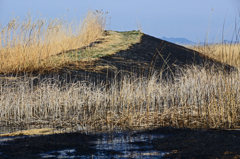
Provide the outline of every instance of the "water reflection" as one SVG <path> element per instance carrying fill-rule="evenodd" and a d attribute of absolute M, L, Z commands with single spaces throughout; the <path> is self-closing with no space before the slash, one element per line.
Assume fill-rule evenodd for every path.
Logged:
<path fill-rule="evenodd" d="M 60 159 L 65 158 L 78 158 L 81 156 L 75 156 L 73 153 L 77 150 L 73 149 L 64 149 L 66 150 L 56 151 L 51 151 L 47 153 L 40 154 L 41 157 L 44 158 L 62 158 Z"/>
<path fill-rule="evenodd" d="M 159 134 L 140 134 L 128 132 L 123 133 L 121 132 L 122 133 L 117 133 L 103 134 L 99 135 L 99 139 L 96 141 L 91 141 L 91 143 L 96 146 L 91 147 L 97 149 L 97 153 L 87 156 L 78 156 L 76 150 L 77 149 L 66 149 L 59 151 L 53 151 L 40 154 L 42 158 L 150 158 L 148 159 L 160 158 L 166 154 L 168 152 L 157 151 L 153 149 L 153 146 L 151 146 L 151 141 L 152 139 L 156 139 L 164 137 L 163 135 Z"/>

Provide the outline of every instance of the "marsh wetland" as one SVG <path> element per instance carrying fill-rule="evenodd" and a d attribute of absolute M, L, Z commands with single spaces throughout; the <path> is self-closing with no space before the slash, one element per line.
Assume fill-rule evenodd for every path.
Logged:
<path fill-rule="evenodd" d="M 240 75 L 238 70 L 239 66 L 239 44 L 225 45 L 218 45 L 226 49 L 216 49 L 218 46 L 186 47 L 177 45 L 145 34 L 138 31 L 131 31 L 121 32 L 104 30 L 104 13 L 100 12 L 93 13 L 89 12 L 90 21 L 83 21 L 81 34 L 73 38 L 72 33 L 61 31 L 62 24 L 53 22 L 48 34 L 42 33 L 43 22 L 39 21 L 28 29 L 32 30 L 32 34 L 17 29 L 16 21 L 12 21 L 1 33 L 1 42 L 5 46 L 0 46 L 1 54 L 5 61 L 1 60 L 0 93 L 0 157 L 25 158 L 125 158 L 130 157 L 141 158 L 182 158 L 186 157 L 197 158 L 203 158 L 240 157 L 240 138 L 239 134 L 240 124 Z M 9 38 L 7 32 L 16 29 L 21 35 Z M 74 46 L 67 45 L 73 40 L 77 41 Z M 211 49 L 211 57 L 206 53 Z M 48 43 L 43 42 L 48 38 Z M 54 53 L 53 48 L 58 48 Z M 53 31 L 54 28 L 61 29 Z M 35 53 L 33 48 L 37 48 Z M 19 53 L 19 57 L 14 55 Z"/>

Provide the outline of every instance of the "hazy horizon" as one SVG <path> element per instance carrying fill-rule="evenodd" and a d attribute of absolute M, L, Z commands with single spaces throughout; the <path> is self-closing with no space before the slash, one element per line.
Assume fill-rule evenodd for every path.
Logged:
<path fill-rule="evenodd" d="M 30 0 L 0 0 L 0 22 L 5 26 L 9 20 L 17 16 L 21 19 L 25 18 L 29 11 L 33 19 L 40 16 L 44 18 L 58 18 L 64 15 L 67 20 L 71 20 L 75 17 L 78 19 L 82 18 L 89 8 L 93 10 L 99 10 L 103 9 L 103 12 L 108 12 L 108 17 L 112 18 L 107 22 L 111 24 L 106 28 L 110 30 L 122 31 L 137 30 L 137 22 L 140 22 L 144 33 L 151 35 L 158 38 L 164 37 L 185 38 L 194 42 L 205 41 L 207 37 L 210 42 L 214 41 L 219 42 L 224 35 L 224 40 L 232 40 L 235 27 L 235 24 L 239 23 L 240 17 L 240 12 L 238 11 L 240 4 L 240 0 L 227 0 L 209 1 L 205 0 L 199 1 L 182 0 L 160 1 L 148 0 L 150 1 L 134 0 L 128 1 L 124 0 L 120 1 L 106 0 L 100 1 L 94 0 L 84 1 L 70 0 L 72 1 L 58 0 L 53 0 L 49 1 L 45 0 L 38 1 Z"/>

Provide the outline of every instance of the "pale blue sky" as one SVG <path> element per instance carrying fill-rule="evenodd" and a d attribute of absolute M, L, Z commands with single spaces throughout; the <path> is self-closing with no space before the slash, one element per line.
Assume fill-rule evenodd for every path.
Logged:
<path fill-rule="evenodd" d="M 107 29 L 120 31 L 131 30 L 136 30 L 138 29 L 136 25 L 138 19 L 142 26 L 143 32 L 159 38 L 164 36 L 168 37 L 185 38 L 195 42 L 202 41 L 206 38 L 208 29 L 209 31 L 209 41 L 216 41 L 217 34 L 220 40 L 221 39 L 224 20 L 226 15 L 224 30 L 226 34 L 224 39 L 231 40 L 235 25 L 235 19 L 240 20 L 238 9 L 240 10 L 240 0 L 143 0 L 68 0 L 0 0 L 0 22 L 5 25 L 9 20 L 15 16 L 19 16 L 21 18 L 25 18 L 27 13 L 30 12 L 33 17 L 37 15 L 37 11 L 44 17 L 52 18 L 61 17 L 62 15 L 66 15 L 70 21 L 74 16 L 80 19 L 85 14 L 90 7 L 94 10 L 99 10 L 103 9 L 104 12 L 109 12 L 108 17 L 111 17 L 110 24 Z M 210 14 L 211 15 L 210 24 L 209 21 Z M 239 29 L 240 24 L 238 24 Z"/>

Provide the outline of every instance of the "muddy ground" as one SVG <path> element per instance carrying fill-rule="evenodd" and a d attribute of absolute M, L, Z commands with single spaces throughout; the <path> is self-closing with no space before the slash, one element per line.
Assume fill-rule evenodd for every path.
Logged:
<path fill-rule="evenodd" d="M 166 134 L 170 135 L 163 138 L 153 140 L 151 144 L 155 147 L 152 148 L 156 150 L 169 151 L 173 152 L 168 154 L 163 157 L 164 158 L 221 158 L 240 158 L 240 130 L 195 130 L 183 128 L 178 129 L 169 127 L 164 127 L 166 128 L 161 128 L 153 130 L 148 131 L 144 132 L 149 134 L 153 133 Z"/>

